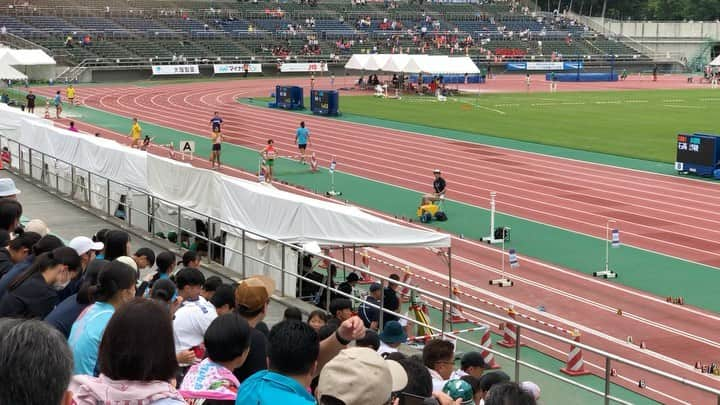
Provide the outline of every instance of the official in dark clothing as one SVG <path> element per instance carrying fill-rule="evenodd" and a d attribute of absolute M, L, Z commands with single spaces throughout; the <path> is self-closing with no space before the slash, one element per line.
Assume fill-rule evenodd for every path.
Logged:
<path fill-rule="evenodd" d="M 387 311 L 384 312 L 383 319 L 384 323 L 393 320 L 397 321 L 400 319 L 398 316 L 388 312 L 389 311 L 395 312 L 395 313 L 399 312 L 400 306 L 400 301 L 396 291 L 397 285 L 391 282 L 384 290 L 384 298 L 383 302 L 384 304 L 383 308 Z M 391 274 L 390 277 L 392 280 L 399 281 L 399 276 L 396 274 Z"/>
<path fill-rule="evenodd" d="M 15 278 L 32 265 L 36 257 L 43 253 L 52 251 L 54 249 L 63 246 L 63 242 L 60 239 L 53 235 L 46 235 L 40 239 L 37 243 L 33 245 L 32 254 L 29 255 L 22 261 L 13 266 L 7 273 L 0 278 L 0 300 L 8 290 L 8 287 Z"/>
<path fill-rule="evenodd" d="M 369 288 L 370 292 L 365 301 L 358 307 L 358 314 L 367 328 L 378 330 L 379 326 L 379 309 L 373 306 L 374 304 L 380 308 L 383 289 L 380 283 L 374 283 Z"/>
<path fill-rule="evenodd" d="M 438 168 L 433 171 L 435 178 L 433 184 L 433 193 L 424 195 L 422 201 L 421 205 L 425 205 L 431 202 L 435 202 L 444 199 L 446 191 L 446 183 L 445 179 L 441 176 L 441 172 Z"/>
<path fill-rule="evenodd" d="M 6 248 L 0 248 L 0 277 L 8 273 L 13 266 L 25 260 L 31 253 L 32 248 L 42 237 L 38 234 L 33 232 L 26 232 L 9 242 Z"/>
<path fill-rule="evenodd" d="M 353 295 L 353 290 L 355 286 L 360 279 L 360 277 L 356 273 L 352 272 L 347 275 L 346 280 L 342 283 L 338 285 L 337 289 L 342 292 L 349 295 Z M 340 298 L 348 298 L 343 296 Z"/>

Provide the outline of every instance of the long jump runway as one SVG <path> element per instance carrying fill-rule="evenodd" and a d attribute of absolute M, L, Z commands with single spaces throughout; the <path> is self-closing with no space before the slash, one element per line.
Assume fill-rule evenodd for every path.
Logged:
<path fill-rule="evenodd" d="M 504 212 L 604 238 L 605 220 L 610 217 L 621 220 L 625 243 L 711 265 L 720 263 L 720 247 L 717 226 L 720 216 L 713 211 L 720 199 L 720 192 L 714 184 L 479 145 L 308 116 L 300 116 L 237 104 L 236 97 L 267 95 L 276 81 L 254 80 L 148 87 L 82 87 L 80 93 L 86 105 L 197 134 L 206 134 L 211 113 L 219 110 L 225 120 L 226 140 L 259 150 L 271 136 L 283 156 L 295 154 L 293 135 L 299 121 L 304 120 L 313 133 L 313 149 L 324 162 L 336 155 L 347 172 L 424 192 L 433 179 L 428 169 L 441 167 L 450 183 L 449 198 L 486 208 L 488 191 L 503 190 L 498 209 Z M 720 316 L 693 308 L 667 304 L 655 297 L 620 285 L 609 284 L 534 260 L 525 261 L 516 286 L 498 294 L 475 286 L 486 285 L 489 278 L 497 278 L 498 254 L 495 249 L 465 240 L 453 239 L 454 269 L 465 302 L 490 310 L 481 299 L 516 308 L 542 321 L 582 331 L 584 342 L 705 384 L 720 387 L 717 378 L 692 371 L 692 364 L 697 360 L 720 358 Z M 418 285 L 443 293 L 437 284 L 446 278 L 433 252 L 405 252 L 396 249 L 387 251 L 388 261 L 400 264 L 411 263 L 428 278 Z M 642 392 L 663 402 L 702 403 L 707 397 L 690 395 L 686 388 L 648 377 L 648 387 L 658 390 Z M 637 389 L 636 380 L 647 377 L 618 365 L 622 378 L 614 382 Z M 561 359 L 568 348 L 535 336 L 541 349 Z M 631 334 L 637 342 L 644 338 L 658 342 L 644 351 L 624 341 Z M 591 371 L 598 374 L 603 365 L 601 358 L 585 354 Z M 549 314 L 534 309 L 539 302 L 552 309 Z M 694 238 L 677 237 L 691 227 Z M 626 315 L 617 317 L 615 309 L 623 307 Z M 693 201 L 693 209 L 680 208 Z M 428 149 L 436 152 L 428 156 Z"/>

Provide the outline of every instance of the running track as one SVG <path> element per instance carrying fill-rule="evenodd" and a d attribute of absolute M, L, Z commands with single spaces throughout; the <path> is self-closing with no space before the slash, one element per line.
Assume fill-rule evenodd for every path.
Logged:
<path fill-rule="evenodd" d="M 682 367 L 701 359 L 718 358 L 720 343 L 714 340 L 718 335 L 717 316 L 690 308 L 668 305 L 652 297 L 620 286 L 610 285 L 524 258 L 522 275 L 516 288 L 501 291 L 503 296 L 473 286 L 486 284 L 488 279 L 497 277 L 493 267 L 497 267 L 498 255 L 491 248 L 466 241 L 454 240 L 454 267 L 462 291 L 499 304 L 515 305 L 516 309 L 548 322 L 582 330 L 585 342 L 703 383 L 719 386 L 712 377 L 697 374 Z M 285 124 L 288 114 L 270 114 L 272 119 L 263 119 L 262 115 L 272 113 L 234 104 L 235 95 L 261 94 L 270 84 L 262 84 L 260 89 L 245 86 L 248 82 L 229 83 L 118 89 L 112 88 L 113 95 L 100 97 L 110 89 L 84 88 L 86 104 L 93 105 L 125 115 L 139 115 L 142 119 L 200 134 L 206 130 L 207 112 L 219 109 L 228 122 L 226 133 L 242 133 L 242 144 L 257 148 L 271 133 L 279 141 L 279 134 L 291 132 L 299 118 L 293 117 Z M 401 172 L 391 179 L 380 178 L 374 162 L 352 156 L 357 147 L 352 139 L 337 141 L 347 132 L 357 131 L 357 126 L 303 116 L 313 132 L 315 149 L 321 156 L 334 154 L 340 157 L 350 172 L 421 190 L 430 182 L 429 176 L 418 183 L 406 182 L 401 177 L 412 177 L 411 166 L 415 159 L 410 152 L 402 162 Z M 653 177 L 653 187 L 665 187 L 679 180 L 696 189 L 695 193 L 707 193 L 706 184 L 557 159 L 571 171 L 570 165 L 583 165 L 584 173 L 575 183 L 583 180 L 586 190 L 572 190 L 572 194 L 593 195 L 597 188 L 626 187 L 622 185 L 610 185 L 603 177 L 625 176 L 634 189 L 626 189 L 627 196 L 633 195 L 632 199 L 612 208 L 620 212 L 645 203 L 648 197 L 635 197 L 639 176 Z M 443 143 L 442 148 L 479 149 L 481 154 L 467 151 L 452 155 L 511 160 L 509 154 L 520 153 L 524 164 L 534 161 L 539 167 L 548 165 L 539 162 L 551 158 L 448 141 L 432 140 Z M 473 194 L 486 192 L 493 188 L 482 184 L 466 184 L 470 187 L 486 187 L 483 191 L 465 190 L 466 183 L 472 183 L 470 165 L 444 166 L 441 155 L 437 165 L 444 168 L 453 182 L 453 198 L 464 201 Z M 425 263 L 428 278 L 441 282 L 444 278 L 438 258 L 427 252 L 420 255 L 396 250 L 378 254 L 392 254 L 391 262 L 411 261 L 414 269 L 423 269 L 418 263 Z M 665 382 L 648 380 L 648 387 L 662 387 L 661 391 L 693 403 L 699 403 L 708 398 L 696 397 L 685 388 L 668 386 Z M 538 205 L 539 197 L 549 194 L 547 190 L 569 182 L 563 177 L 539 178 L 554 185 L 540 184 L 534 211 L 528 213 L 546 215 Z M 392 136 L 394 143 L 406 142 L 411 151 L 413 134 L 383 130 L 384 137 Z M 568 349 L 537 338 L 540 347 L 557 358 Z M 636 342 L 647 339 L 650 349 L 643 351 L 622 342 L 627 335 L 633 335 Z M 619 382 L 632 387 L 639 376 L 618 366 L 622 378 Z M 529 214 L 512 212 L 513 204 L 499 204 L 502 211 L 538 219 Z M 570 207 L 571 215 L 576 216 L 589 208 L 577 204 Z M 532 188 L 533 183 L 526 180 L 517 186 L 525 197 L 530 193 L 522 187 Z M 380 148 L 388 143 L 379 137 L 376 142 L 379 159 L 384 156 Z M 644 392 L 664 402 L 673 402 L 670 398 L 648 391 Z M 538 313 L 534 308 L 541 303 L 548 308 L 548 313 Z M 295 149 L 287 142 L 277 142 L 289 153 Z M 481 302 L 463 297 L 464 301 L 488 309 Z M 602 365 L 599 359 L 586 355 L 586 362 Z M 421 286 L 442 291 L 435 284 L 420 282 Z M 625 317 L 615 315 L 615 307 L 625 308 Z M 375 135 L 368 129 L 362 129 L 368 138 Z M 559 215 L 538 218 L 545 222 Z M 240 119 L 242 128 L 231 123 Z M 629 232 L 627 223 L 623 222 L 625 234 Z M 555 196 L 554 204 L 565 199 Z M 613 170 L 612 176 L 601 172 Z M 198 106 L 190 109 L 185 103 Z M 519 198 L 517 205 L 524 206 Z"/>

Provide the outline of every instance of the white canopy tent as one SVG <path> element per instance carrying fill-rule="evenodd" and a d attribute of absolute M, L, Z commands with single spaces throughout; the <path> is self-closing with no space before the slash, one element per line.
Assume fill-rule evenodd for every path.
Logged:
<path fill-rule="evenodd" d="M 20 81 L 25 80 L 28 78 L 26 75 L 15 69 L 9 65 L 4 64 L 0 61 L 0 80 L 7 80 Z"/>
<path fill-rule="evenodd" d="M 353 54 L 344 67 L 345 69 L 354 70 L 364 70 L 371 55 L 365 54 Z"/>
<path fill-rule="evenodd" d="M 411 58 L 411 55 L 405 54 L 398 54 L 396 55 L 392 55 L 385 64 L 382 68 L 382 71 L 398 73 L 405 72 L 405 68 Z"/>
<path fill-rule="evenodd" d="M 20 68 L 24 73 L 26 77 L 18 80 L 22 80 L 29 78 L 49 79 L 54 76 L 53 71 L 56 64 L 55 60 L 40 49 L 20 49 L 0 48 L 0 65 L 8 65 Z"/>
<path fill-rule="evenodd" d="M 712 66 L 720 66 L 720 55 L 717 57 L 712 61 L 711 61 L 709 65 Z"/>
<path fill-rule="evenodd" d="M 383 67 L 387 62 L 393 55 L 387 54 L 372 54 L 369 58 L 367 64 L 366 62 L 365 70 L 372 71 L 381 71 Z"/>

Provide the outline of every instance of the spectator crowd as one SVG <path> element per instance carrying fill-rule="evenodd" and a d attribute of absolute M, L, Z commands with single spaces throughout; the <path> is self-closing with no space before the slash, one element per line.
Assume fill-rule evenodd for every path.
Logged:
<path fill-rule="evenodd" d="M 0 404 L 52 405 L 139 404 L 169 405 L 272 404 L 374 405 L 395 404 L 481 404 L 492 405 L 535 404 L 541 390 L 533 383 L 514 384 L 504 372 L 487 370 L 480 352 L 458 353 L 452 341 L 437 339 L 427 341 L 419 355 L 405 351 L 409 328 L 400 313 L 396 274 L 386 286 L 375 282 L 357 307 L 348 297 L 363 297 L 358 288 L 359 276 L 351 272 L 340 285 L 334 285 L 335 265 L 329 265 L 323 275 L 309 256 L 301 261 L 305 283 L 298 282 L 299 295 L 323 308 L 329 302 L 329 313 L 319 308 L 305 317 L 297 307 L 287 307 L 282 321 L 270 326 L 265 321 L 275 288 L 272 277 L 253 276 L 232 284 L 202 272 L 197 255 L 190 252 L 179 262 L 173 252 L 140 248 L 132 251 L 132 238 L 126 231 L 101 229 L 93 235 L 76 236 L 66 243 L 51 233 L 44 221 L 34 219 L 21 226 L 22 206 L 16 197 L 21 193 L 10 178 L 0 179 L 0 381 Z"/>

